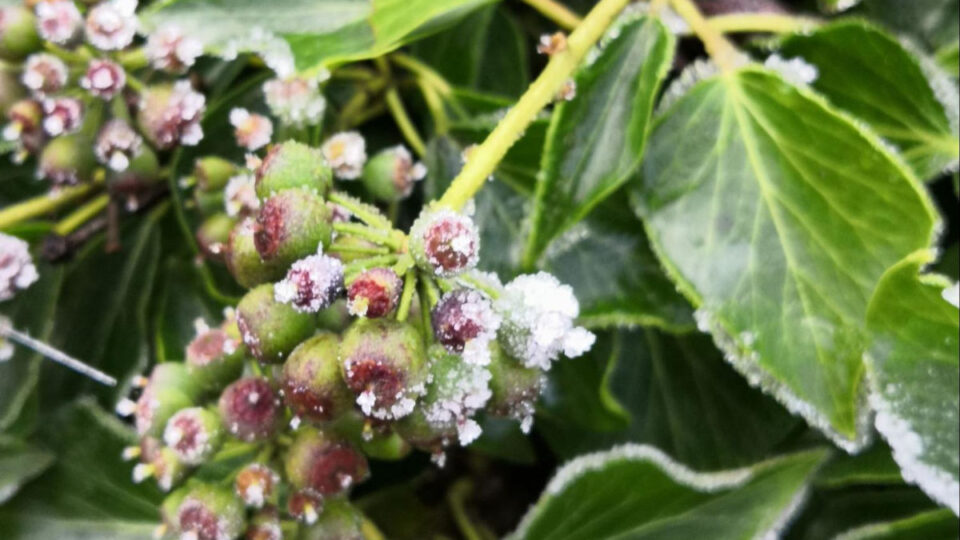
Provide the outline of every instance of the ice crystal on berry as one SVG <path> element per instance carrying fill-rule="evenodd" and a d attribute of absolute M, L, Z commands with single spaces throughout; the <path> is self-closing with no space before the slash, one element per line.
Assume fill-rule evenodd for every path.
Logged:
<path fill-rule="evenodd" d="M 276 301 L 289 304 L 298 311 L 314 313 L 329 306 L 343 291 L 344 269 L 342 263 L 337 259 L 319 253 L 299 260 L 292 265 L 285 278 L 275 285 L 274 289 Z"/>
<path fill-rule="evenodd" d="M 465 362 L 477 365 L 487 365 L 490 359 L 489 344 L 495 337 L 500 324 L 500 316 L 494 311 L 488 298 L 480 292 L 470 289 L 459 289 L 444 295 L 433 311 L 431 319 L 435 338 L 449 351 L 461 354 Z"/>
<path fill-rule="evenodd" d="M 425 210 L 413 225 L 410 232 L 412 253 L 419 266 L 440 276 L 449 277 L 470 269 L 476 265 L 479 253 L 479 234 L 475 225 L 470 218 L 447 209 Z"/>

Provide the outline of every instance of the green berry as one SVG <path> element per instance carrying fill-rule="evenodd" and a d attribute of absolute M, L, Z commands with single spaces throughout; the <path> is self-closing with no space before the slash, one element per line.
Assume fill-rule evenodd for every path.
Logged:
<path fill-rule="evenodd" d="M 0 59 L 10 61 L 17 61 L 42 47 L 42 42 L 36 30 L 36 20 L 34 14 L 29 9 L 19 6 L 7 6 L 0 9 Z"/>
<path fill-rule="evenodd" d="M 199 484 L 190 489 L 180 504 L 177 513 L 179 529 L 183 535 L 191 534 L 198 540 L 225 540 L 238 538 L 245 528 L 245 512 L 241 502 L 230 489 L 209 484 Z"/>
<path fill-rule="evenodd" d="M 236 381 L 227 387 L 221 395 L 218 404 L 220 415 L 228 432 L 238 439 L 249 442 L 265 440 L 273 436 L 280 424 L 282 412 L 280 401 L 271 383 L 266 378 L 248 377 Z"/>
<path fill-rule="evenodd" d="M 194 176 L 199 190 L 206 192 L 221 191 L 227 184 L 230 178 L 238 173 L 239 167 L 234 163 L 221 157 L 213 156 L 208 156 L 197 159 L 195 163 L 194 170 Z"/>
<path fill-rule="evenodd" d="M 318 253 L 318 246 L 329 246 L 332 235 L 332 212 L 321 196 L 314 191 L 303 188 L 294 188 L 281 191 L 266 199 L 258 215 L 254 229 L 254 241 L 257 251 L 263 260 L 278 263 L 288 267 L 297 260 Z"/>
<path fill-rule="evenodd" d="M 305 188 L 325 195 L 332 185 L 332 172 L 321 151 L 294 141 L 289 141 L 272 146 L 256 171 L 256 193 L 263 200 L 286 189 L 293 188 Z"/>
<path fill-rule="evenodd" d="M 253 218 L 245 218 L 234 226 L 229 236 L 225 258 L 228 270 L 242 287 L 251 288 L 264 283 L 281 279 L 286 274 L 286 267 L 280 260 L 270 261 L 264 261 L 257 251 L 254 240 L 255 222 Z"/>
<path fill-rule="evenodd" d="M 409 151 L 401 145 L 381 150 L 364 165 L 362 181 L 369 194 L 375 199 L 384 202 L 395 202 L 406 198 L 411 194 L 415 182 L 422 179 L 426 173 L 425 167 L 420 163 L 415 163 Z"/>
<path fill-rule="evenodd" d="M 320 310 L 317 314 L 317 326 L 321 329 L 339 333 L 346 329 L 352 320 L 346 305 L 346 300 L 339 299 L 326 309 Z"/>
<path fill-rule="evenodd" d="M 206 256 L 215 260 L 223 260 L 225 259 L 232 231 L 236 224 L 236 220 L 225 213 L 219 212 L 211 215 L 204 220 L 196 232 L 196 238 L 199 246 Z"/>
<path fill-rule="evenodd" d="M 26 90 L 21 83 L 15 72 L 11 70 L 0 70 L 0 115 L 5 115 L 12 105 L 26 96 Z"/>
<path fill-rule="evenodd" d="M 194 339 L 187 345 L 185 364 L 192 377 L 209 390 L 218 390 L 241 375 L 246 352 L 246 348 L 241 342 L 240 334 L 235 321 L 228 320 L 219 328 L 207 328 L 201 324 L 202 328 L 198 328 L 198 332 Z"/>
<path fill-rule="evenodd" d="M 93 148 L 93 141 L 79 133 L 57 137 L 50 141 L 43 150 L 40 156 L 39 167 L 40 174 L 57 185 L 70 185 L 90 181 L 97 163 Z"/>
<path fill-rule="evenodd" d="M 316 522 L 308 527 L 302 529 L 296 540 L 327 540 L 331 539 L 344 540 L 365 540 L 371 537 L 382 537 L 382 535 L 374 536 L 367 536 L 366 531 L 373 526 L 361 512 L 344 498 L 338 497 L 326 500 L 323 511 Z"/>
<path fill-rule="evenodd" d="M 544 386 L 545 376 L 540 369 L 526 367 L 503 351 L 495 340 L 490 343 L 491 360 L 488 367 L 491 375 L 490 386 L 492 395 L 486 407 L 487 411 L 494 415 L 509 417 L 520 421 L 524 432 L 529 431 L 532 423 L 536 403 Z"/>
<path fill-rule="evenodd" d="M 313 428 L 301 428 L 294 442 L 289 448 L 285 460 L 285 470 L 288 481 L 297 489 L 308 490 L 323 497 L 342 493 L 358 482 L 365 480 L 369 473 L 366 457 L 349 442 L 323 433 Z"/>
<path fill-rule="evenodd" d="M 168 419 L 179 410 L 192 406 L 202 394 L 202 388 L 189 374 L 182 363 L 169 362 L 156 365 L 142 393 L 136 403 L 129 407 L 125 406 L 125 400 L 118 405 L 118 410 L 129 408 L 134 415 L 137 432 L 141 436 L 161 437 Z"/>
<path fill-rule="evenodd" d="M 339 350 L 339 337 L 332 333 L 321 333 L 300 343 L 289 356 L 283 366 L 281 378 L 284 400 L 294 414 L 312 420 L 321 422 L 333 420 L 353 408 L 353 395 L 345 385 L 340 373 Z"/>
<path fill-rule="evenodd" d="M 223 426 L 219 416 L 215 413 L 200 407 L 190 407 L 179 411 L 168 420 L 163 435 L 164 441 L 182 462 L 188 465 L 200 465 L 209 459 L 221 446 L 223 439 Z"/>
<path fill-rule="evenodd" d="M 276 300 L 273 284 L 263 284 L 249 291 L 241 300 L 237 308 L 237 322 L 244 343 L 255 357 L 263 363 L 282 363 L 287 355 L 301 342 L 312 334 L 316 329 L 315 316 L 310 313 L 299 312 L 289 305 Z"/>

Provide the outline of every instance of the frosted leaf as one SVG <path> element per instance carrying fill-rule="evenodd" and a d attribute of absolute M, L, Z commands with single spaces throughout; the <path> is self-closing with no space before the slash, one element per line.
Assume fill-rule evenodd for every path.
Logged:
<path fill-rule="evenodd" d="M 785 59 L 778 54 L 771 54 L 764 63 L 764 66 L 778 73 L 787 81 L 795 85 L 810 85 L 818 78 L 818 68 L 799 57 L 789 59 Z"/>
<path fill-rule="evenodd" d="M 949 287 L 944 289 L 941 294 L 943 299 L 955 307 L 960 308 L 960 283 L 956 283 Z"/>

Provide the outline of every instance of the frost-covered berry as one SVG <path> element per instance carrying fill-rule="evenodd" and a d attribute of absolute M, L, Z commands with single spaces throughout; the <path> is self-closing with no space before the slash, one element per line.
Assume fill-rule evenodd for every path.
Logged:
<path fill-rule="evenodd" d="M 232 540 L 239 537 L 244 529 L 245 514 L 243 505 L 230 489 L 208 484 L 200 484 L 190 488 L 180 504 L 177 513 L 178 527 L 183 538 L 199 540 Z"/>
<path fill-rule="evenodd" d="M 260 207 L 260 201 L 256 194 L 254 177 L 249 174 L 240 174 L 232 177 L 228 180 L 224 189 L 224 205 L 227 215 L 234 217 L 241 217 L 249 215 L 254 215 Z"/>
<path fill-rule="evenodd" d="M 448 293 L 443 296 L 433 310 L 431 320 L 434 336 L 448 351 L 461 354 L 465 362 L 478 365 L 486 365 L 489 361 L 489 343 L 496 338 L 496 332 L 500 324 L 500 316 L 495 313 L 489 300 L 483 293 L 470 289 L 459 289 Z"/>
<path fill-rule="evenodd" d="M 419 267 L 438 276 L 449 277 L 473 268 L 477 264 L 480 245 L 479 232 L 471 219 L 446 208 L 424 210 L 412 226 L 410 232 L 410 252 Z"/>
<path fill-rule="evenodd" d="M 326 106 L 326 101 L 319 89 L 319 80 L 315 78 L 292 77 L 285 79 L 274 79 L 264 83 L 263 90 L 266 102 L 271 111 L 283 124 L 295 127 L 318 124 L 322 119 Z"/>
<path fill-rule="evenodd" d="M 234 484 L 236 494 L 248 507 L 257 508 L 262 508 L 267 501 L 272 498 L 280 481 L 279 475 L 271 468 L 261 463 L 251 463 L 237 473 Z"/>
<path fill-rule="evenodd" d="M 108 60 L 96 59 L 90 62 L 85 75 L 80 81 L 80 85 L 94 96 L 106 100 L 110 100 L 120 92 L 126 84 L 126 75 L 123 69 L 120 65 Z"/>
<path fill-rule="evenodd" d="M 274 286 L 275 297 L 277 301 L 291 305 L 296 311 L 311 313 L 315 313 L 330 306 L 343 293 L 344 283 L 344 266 L 340 261 L 332 257 L 318 253 L 299 260 L 293 263 L 285 278 Z"/>
<path fill-rule="evenodd" d="M 94 148 L 95 155 L 100 163 L 107 165 L 110 169 L 118 172 L 126 170 L 135 156 L 139 153 L 142 147 L 142 139 L 130 125 L 123 120 L 113 119 L 105 124 L 98 135 Z"/>
<path fill-rule="evenodd" d="M 269 118 L 259 114 L 249 112 L 246 108 L 235 108 L 230 111 L 229 118 L 230 123 L 235 129 L 234 134 L 238 145 L 247 150 L 254 151 L 265 146 L 270 142 L 273 132 L 273 125 Z"/>
<path fill-rule="evenodd" d="M 201 320 L 194 322 L 197 332 L 196 337 L 186 346 L 185 363 L 189 373 L 202 384 L 205 388 L 216 389 L 235 379 L 242 373 L 245 349 L 241 342 L 235 320 L 227 320 L 221 328 L 210 328 Z"/>
<path fill-rule="evenodd" d="M 352 180 L 360 177 L 367 158 L 364 139 L 357 131 L 336 133 L 324 142 L 321 149 L 336 177 L 345 180 Z"/>
<path fill-rule="evenodd" d="M 33 13 L 23 6 L 11 6 L 0 7 L 0 59 L 11 61 L 17 61 L 31 53 L 40 49 L 42 44 L 35 25 L 36 21 Z"/>
<path fill-rule="evenodd" d="M 362 179 L 364 185 L 368 191 L 375 199 L 385 202 L 392 202 L 404 199 L 412 193 L 414 183 L 424 178 L 427 172 L 426 168 L 422 163 L 414 161 L 409 151 L 402 145 L 393 147 L 382 150 L 369 160 L 363 168 Z"/>
<path fill-rule="evenodd" d="M 220 447 L 223 437 L 223 427 L 218 415 L 201 407 L 191 407 L 179 411 L 172 416 L 166 424 L 163 435 L 163 442 L 175 452 L 180 460 L 189 465 L 198 465 L 208 460 Z"/>
<path fill-rule="evenodd" d="M 148 36 L 145 46 L 144 51 L 151 66 L 156 69 L 177 74 L 184 72 L 195 63 L 196 59 L 203 54 L 203 45 L 199 40 L 185 36 L 176 26 L 163 26 Z"/>
<path fill-rule="evenodd" d="M 322 197 L 313 191 L 305 188 L 293 188 L 284 190 L 270 197 L 263 202 L 256 221 L 254 235 L 255 245 L 260 256 L 266 261 L 278 261 L 285 265 L 292 265 L 295 261 L 315 253 L 323 246 L 329 245 L 332 235 L 332 214 Z"/>
<path fill-rule="evenodd" d="M 287 355 L 301 342 L 312 334 L 316 328 L 316 323 L 312 314 L 298 311 L 289 305 L 276 300 L 274 286 L 270 284 L 263 284 L 251 290 L 242 298 L 237 307 L 237 322 L 244 343 L 255 357 L 262 362 L 271 363 L 282 363 Z"/>
<path fill-rule="evenodd" d="M 255 513 L 249 520 L 244 536 L 244 540 L 284 540 L 283 532 L 277 509 L 274 507 L 269 507 Z"/>
<path fill-rule="evenodd" d="M 282 412 L 279 400 L 271 384 L 265 378 L 247 377 L 236 381 L 227 387 L 221 395 L 218 406 L 223 423 L 230 434 L 237 438 L 247 442 L 267 439 L 273 435 L 280 423 Z"/>
<path fill-rule="evenodd" d="M 145 91 L 142 97 L 138 119 L 144 133 L 158 149 L 168 149 L 178 144 L 193 146 L 199 143 L 204 134 L 200 125 L 205 107 L 205 96 L 193 90 L 188 80 L 175 82 L 172 86 L 167 85 L 152 87 Z"/>
<path fill-rule="evenodd" d="M 38 280 L 39 276 L 29 252 L 29 245 L 23 240 L 0 232 L 0 302 L 13 298 L 17 291 L 25 289 Z"/>
<path fill-rule="evenodd" d="M 339 338 L 336 334 L 325 332 L 312 337 L 298 345 L 290 355 L 284 364 L 280 380 L 284 400 L 295 416 L 321 422 L 337 419 L 353 407 L 353 395 L 345 385 L 340 371 L 339 350 Z"/>
<path fill-rule="evenodd" d="M 282 261 L 263 261 L 256 249 L 254 240 L 255 220 L 251 217 L 247 217 L 236 224 L 230 234 L 227 245 L 227 251 L 225 255 L 225 262 L 230 273 L 241 286 L 249 288 L 284 277 L 286 269 Z"/>
<path fill-rule="evenodd" d="M 288 496 L 287 509 L 288 514 L 299 522 L 309 525 L 316 523 L 324 506 L 324 498 L 310 490 L 300 490 Z"/>
<path fill-rule="evenodd" d="M 135 12 L 137 5 L 137 0 L 108 0 L 93 7 L 87 14 L 85 26 L 85 33 L 87 41 L 95 47 L 105 51 L 121 50 L 131 44 L 138 28 L 138 21 Z"/>
<path fill-rule="evenodd" d="M 44 115 L 43 124 L 44 131 L 49 135 L 55 137 L 60 135 L 72 133 L 80 127 L 83 117 L 83 106 L 81 101 L 77 99 L 68 97 L 45 98 L 42 103 Z"/>
<path fill-rule="evenodd" d="M 412 412 L 417 398 L 425 392 L 426 370 L 426 356 L 419 332 L 411 325 L 393 320 L 392 319 L 359 319 L 344 333 L 340 348 L 341 368 L 346 383 L 356 396 L 356 402 L 365 416 L 383 420 L 388 420 L 400 418 Z"/>
<path fill-rule="evenodd" d="M 43 150 L 39 158 L 38 175 L 51 181 L 57 187 L 75 184 L 91 180 L 96 163 L 96 159 L 93 152 L 93 142 L 80 134 L 72 134 L 58 137 L 50 141 Z"/>
<path fill-rule="evenodd" d="M 44 53 L 31 54 L 26 60 L 21 77 L 22 84 L 39 97 L 60 91 L 68 81 L 68 72 L 66 64 L 56 56 Z"/>
<path fill-rule="evenodd" d="M 365 480 L 369 473 L 367 461 L 363 454 L 347 441 L 334 438 L 312 428 L 304 428 L 299 431 L 294 442 L 288 450 L 285 460 L 285 470 L 288 481 L 298 489 L 308 491 L 324 497 L 342 493 L 355 484 Z"/>
<path fill-rule="evenodd" d="M 78 40 L 83 24 L 83 19 L 73 0 L 48 0 L 39 2 L 35 5 L 36 23 L 37 31 L 43 39 L 58 45 L 70 45 Z"/>
<path fill-rule="evenodd" d="M 256 188 L 259 198 L 265 199 L 286 189 L 299 187 L 314 190 L 321 194 L 326 193 L 332 185 L 332 172 L 320 151 L 295 141 L 289 141 L 272 146 L 256 170 Z"/>
<path fill-rule="evenodd" d="M 466 363 L 456 354 L 452 354 L 440 346 L 432 346 L 430 350 L 430 376 L 426 393 L 421 399 L 413 414 L 403 419 L 397 426 L 397 430 L 408 442 L 422 449 L 436 452 L 456 441 L 462 446 L 470 445 L 481 433 L 480 426 L 473 417 L 475 413 L 483 408 L 492 395 L 489 386 L 490 374 L 484 367 Z"/>
<path fill-rule="evenodd" d="M 517 420 L 523 432 L 527 434 L 532 426 L 536 403 L 545 385 L 545 374 L 538 368 L 528 368 L 506 355 L 497 342 L 491 342 L 490 347 L 491 363 L 487 366 L 491 376 L 490 383 L 491 397 L 486 406 L 486 410 L 492 415 L 507 417 Z"/>
<path fill-rule="evenodd" d="M 358 275 L 349 286 L 347 308 L 351 315 L 370 318 L 384 317 L 393 311 L 397 305 L 403 288 L 403 283 L 400 277 L 391 269 L 378 267 L 367 270 Z"/>
<path fill-rule="evenodd" d="M 580 356 L 591 348 L 595 340 L 595 335 L 583 328 L 574 326 L 573 320 L 579 315 L 579 305 L 571 287 L 562 284 L 553 276 L 544 272 L 520 276 L 508 283 L 495 303 L 495 309 L 502 317 L 499 339 L 506 353 L 516 358 L 527 367 L 538 367 L 547 371 L 561 353 L 570 358 Z"/>

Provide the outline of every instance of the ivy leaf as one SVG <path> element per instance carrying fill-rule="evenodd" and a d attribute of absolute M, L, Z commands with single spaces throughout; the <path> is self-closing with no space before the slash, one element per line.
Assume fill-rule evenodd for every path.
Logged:
<path fill-rule="evenodd" d="M 900 0 L 864 0 L 858 8 L 859 12 L 890 27 L 898 33 L 906 34 L 921 41 L 932 49 L 936 48 L 957 39 L 960 32 L 957 21 L 960 16 L 960 3 L 955 0 L 913 0 L 907 3 Z"/>
<path fill-rule="evenodd" d="M 884 274 L 871 301 L 867 315 L 868 327 L 874 337 L 866 358 L 871 403 L 876 410 L 876 427 L 890 445 L 906 480 L 915 483 L 936 501 L 951 508 L 955 514 L 960 512 L 960 458 L 957 450 L 960 445 L 960 383 L 957 376 L 960 359 L 960 315 L 957 308 L 944 299 L 943 291 L 950 284 L 938 275 L 919 276 L 920 268 L 934 259 L 930 252 L 920 251 L 907 257 Z"/>
<path fill-rule="evenodd" d="M 794 454 L 740 469 L 708 473 L 695 472 L 653 447 L 637 445 L 626 445 L 607 451 L 580 457 L 562 467 L 548 485 L 541 498 L 526 516 L 512 538 L 529 540 L 549 538 L 555 540 L 610 538 L 695 538 L 706 537 L 717 539 L 776 536 L 796 511 L 811 476 L 826 454 L 822 449 Z"/>
<path fill-rule="evenodd" d="M 883 485 L 895 485 L 903 483 L 902 475 L 892 456 L 890 449 L 882 443 L 876 443 L 869 449 L 856 455 L 837 455 L 821 468 L 817 475 L 816 482 L 817 487 L 838 488 L 860 484 Z"/>
<path fill-rule="evenodd" d="M 848 451 L 862 447 L 866 435 L 868 409 L 861 401 L 866 307 L 871 293 L 885 270 L 906 255 L 930 244 L 936 214 L 921 185 L 878 141 L 807 90 L 792 86 L 771 72 L 749 68 L 701 82 L 667 111 L 655 127 L 635 194 L 638 213 L 643 217 L 651 243 L 677 284 L 698 308 L 699 321 L 741 372 Z"/>
<path fill-rule="evenodd" d="M 0 508 L 0 529 L 11 538 L 26 539 L 70 539 L 93 538 L 139 539 L 148 538 L 159 521 L 158 508 L 161 498 L 159 491 L 148 483 L 137 485 L 130 480 L 130 466 L 121 462 L 120 454 L 124 446 L 135 443 L 136 439 L 131 430 L 87 399 L 83 399 L 58 414 L 44 429 L 44 439 L 57 455 L 57 462 L 46 474 L 26 486 L 7 504 Z"/>
<path fill-rule="evenodd" d="M 167 24 L 176 25 L 185 33 L 203 41 L 207 51 L 216 54 L 243 52 L 261 53 L 273 69 L 307 71 L 335 64 L 372 58 L 389 52 L 408 42 L 442 29 L 474 9 L 492 0 L 333 0 L 320 0 L 309 2 L 298 0 L 276 0 L 269 2 L 254 0 L 175 0 L 158 4 L 142 13 L 140 19 L 146 32 Z"/>
<path fill-rule="evenodd" d="M 956 86 L 943 75 L 925 71 L 923 62 L 931 63 L 926 59 L 918 59 L 895 39 L 879 29 L 857 21 L 844 21 L 825 26 L 811 33 L 791 36 L 783 43 L 781 54 L 787 58 L 798 57 L 816 66 L 819 75 L 811 85 L 837 106 L 864 120 L 879 134 L 900 149 L 904 157 L 921 179 L 934 179 L 943 171 L 955 168 L 960 154 L 957 119 L 958 96 Z"/>
<path fill-rule="evenodd" d="M 956 517 L 947 510 L 936 510 L 918 514 L 911 517 L 893 521 L 868 525 L 847 531 L 836 538 L 840 540 L 879 540 L 883 539 L 898 540 L 913 540 L 950 539 L 957 538 L 960 531 Z"/>
<path fill-rule="evenodd" d="M 940 68 L 955 79 L 960 75 L 960 41 L 955 41 L 938 49 L 935 55 L 935 59 Z"/>
<path fill-rule="evenodd" d="M 12 438 L 2 437 L 0 441 L 0 504 L 5 502 L 18 492 L 22 485 L 48 468 L 53 461 L 54 456 L 50 453 L 30 445 L 21 440 Z"/>
<path fill-rule="evenodd" d="M 575 78 L 577 95 L 572 101 L 559 104 L 553 114 L 541 163 L 542 178 L 538 181 L 531 219 L 532 226 L 524 256 L 524 265 L 531 268 L 552 238 L 583 218 L 593 208 L 627 181 L 636 171 L 642 158 L 654 101 L 664 77 L 672 63 L 674 44 L 673 35 L 656 19 L 641 18 L 623 25 L 604 46 L 598 57 L 579 71 Z"/>

